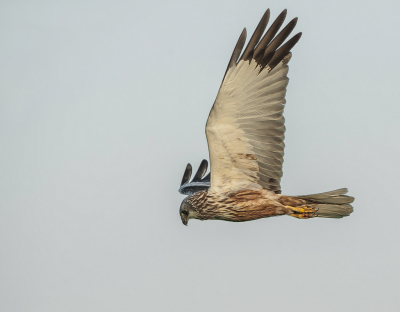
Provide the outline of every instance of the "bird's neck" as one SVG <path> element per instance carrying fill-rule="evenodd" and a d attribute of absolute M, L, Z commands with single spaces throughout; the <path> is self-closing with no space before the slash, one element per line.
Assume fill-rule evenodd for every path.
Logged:
<path fill-rule="evenodd" d="M 190 196 L 187 200 L 196 210 L 198 212 L 200 212 L 207 202 L 207 196 L 208 192 L 207 190 L 203 190 L 203 191 L 198 192 Z"/>

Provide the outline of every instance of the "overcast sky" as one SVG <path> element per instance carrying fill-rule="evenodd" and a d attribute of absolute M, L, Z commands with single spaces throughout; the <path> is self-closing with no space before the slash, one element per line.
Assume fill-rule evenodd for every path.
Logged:
<path fill-rule="evenodd" d="M 173 312 L 268 311 L 342 312 L 347 311 L 399 311 L 400 273 L 399 137 L 400 131 L 399 1 L 294 1 L 209 1 L 3 1 L 0 5 L 0 309 L 5 312 L 169 311 Z M 241 223 L 190 220 L 188 228 L 182 225 L 178 212 L 183 196 L 177 192 L 186 163 L 191 162 L 195 169 L 208 154 L 204 126 L 234 46 L 244 26 L 251 35 L 268 6 L 273 20 L 283 9 L 288 8 L 288 20 L 299 17 L 296 29 L 304 34 L 293 50 L 285 112 L 287 132 L 282 184 L 284 195 L 301 195 L 348 187 L 350 195 L 355 196 L 354 213 L 349 217 L 337 220 L 323 219 L 300 220 L 286 216 Z"/>

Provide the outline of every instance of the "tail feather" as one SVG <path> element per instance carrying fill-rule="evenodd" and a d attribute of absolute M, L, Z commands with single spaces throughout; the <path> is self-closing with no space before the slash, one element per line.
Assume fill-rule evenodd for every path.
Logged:
<path fill-rule="evenodd" d="M 330 204 L 320 204 L 315 206 L 316 213 L 315 217 L 332 218 L 342 218 L 348 216 L 353 212 L 353 208 L 351 205 L 347 204 L 336 205 Z"/>
<path fill-rule="evenodd" d="M 344 195 L 349 191 L 345 188 L 340 189 L 328 192 L 316 194 L 301 196 L 296 197 L 306 200 L 310 204 L 315 204 L 314 208 L 316 212 L 315 217 L 334 218 L 341 218 L 349 215 L 353 212 L 353 208 L 349 204 L 354 201 L 354 197 Z"/>

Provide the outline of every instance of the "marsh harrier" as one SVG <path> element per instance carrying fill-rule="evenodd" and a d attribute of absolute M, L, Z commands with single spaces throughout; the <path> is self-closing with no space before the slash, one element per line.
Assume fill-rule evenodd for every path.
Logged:
<path fill-rule="evenodd" d="M 291 58 L 291 50 L 301 37 L 301 32 L 285 42 L 296 25 L 297 18 L 293 19 L 277 34 L 286 17 L 286 9 L 282 12 L 263 35 L 269 20 L 270 12 L 268 8 L 243 52 L 246 37 L 246 28 L 241 34 L 232 54 L 216 99 L 209 115 L 206 125 L 206 131 L 210 160 L 210 174 L 204 177 L 209 164 L 204 159 L 191 182 L 192 167 L 188 163 L 182 180 L 180 192 L 189 195 L 183 200 L 179 211 L 183 224 L 187 225 L 189 219 L 239 221 L 246 221 L 273 216 L 286 215 L 303 219 L 318 217 L 339 218 L 350 215 L 353 210 L 350 204 L 355 198 L 346 195 L 347 188 L 318 194 L 301 196 L 286 196 L 281 194 L 280 184 L 284 151 L 284 119 L 282 114 L 286 103 L 285 96 L 288 83 L 288 64 Z"/>

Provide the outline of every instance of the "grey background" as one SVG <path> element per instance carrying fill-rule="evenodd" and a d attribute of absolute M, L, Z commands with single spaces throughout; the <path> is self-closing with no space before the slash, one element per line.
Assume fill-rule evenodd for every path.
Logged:
<path fill-rule="evenodd" d="M 88 1 L 42 2 L 2 1 L 0 7 L 0 304 L 0 311 L 293 311 L 400 311 L 399 176 L 399 96 L 399 1 L 287 1 Z M 347 187 L 356 199 L 352 216 L 341 220 L 314 219 L 304 220 L 282 217 L 237 224 L 227 222 L 190 220 L 188 228 L 182 225 L 177 211 L 183 196 L 177 192 L 186 162 L 197 168 L 202 158 L 208 158 L 204 126 L 233 48 L 244 26 L 251 34 L 268 6 L 274 19 L 284 8 L 288 8 L 288 19 L 300 17 L 296 29 L 304 34 L 293 53 L 285 114 L 287 126 L 283 192 L 290 195 L 308 194 Z"/>

